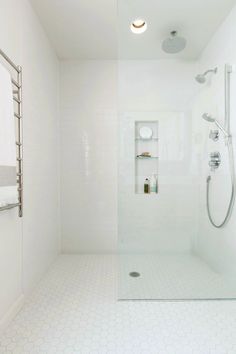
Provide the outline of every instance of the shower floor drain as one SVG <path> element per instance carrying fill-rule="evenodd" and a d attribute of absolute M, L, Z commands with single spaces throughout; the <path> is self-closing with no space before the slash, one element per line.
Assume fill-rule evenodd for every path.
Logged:
<path fill-rule="evenodd" d="M 140 277 L 140 273 L 136 272 L 131 272 L 128 274 L 132 277 Z"/>

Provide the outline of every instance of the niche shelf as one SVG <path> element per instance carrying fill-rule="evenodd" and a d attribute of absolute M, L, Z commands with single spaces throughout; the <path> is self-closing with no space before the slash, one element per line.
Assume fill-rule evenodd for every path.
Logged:
<path fill-rule="evenodd" d="M 135 140 L 145 141 L 143 138 L 137 137 L 136 136 Z M 153 137 L 148 140 L 158 140 L 158 138 L 154 137 Z"/>
<path fill-rule="evenodd" d="M 135 124 L 135 193 L 140 194 L 151 195 L 144 193 L 144 183 L 146 178 L 151 178 L 154 174 L 157 179 L 157 188 L 156 193 L 150 193 L 153 194 L 158 194 L 158 158 L 159 160 L 158 152 L 158 139 L 159 141 L 158 132 L 158 121 L 136 121 Z M 140 128 L 146 127 L 150 129 L 152 133 L 148 138 L 144 137 L 140 132 Z M 150 154 L 147 156 L 143 155 L 146 153 Z"/>
<path fill-rule="evenodd" d="M 158 157 L 156 156 L 136 156 L 136 159 L 141 159 L 141 160 L 145 159 L 149 160 L 154 159 L 158 159 Z"/>

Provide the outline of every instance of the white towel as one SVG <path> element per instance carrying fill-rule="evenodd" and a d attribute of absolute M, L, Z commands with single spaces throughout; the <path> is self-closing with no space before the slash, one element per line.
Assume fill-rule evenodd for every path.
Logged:
<path fill-rule="evenodd" d="M 17 187 L 15 186 L 9 186 L 5 187 L 1 187 L 0 190 L 0 207 L 4 207 L 10 204 L 17 204 L 18 202 Z"/>
<path fill-rule="evenodd" d="M 14 115 L 13 96 L 11 78 L 10 74 L 0 63 L 0 166 L 16 166 L 16 156 L 15 133 L 15 122 Z"/>
<path fill-rule="evenodd" d="M 3 207 L 9 204 L 14 204 L 18 202 L 18 196 L 16 182 L 16 161 L 15 128 L 14 108 L 13 99 L 13 90 L 12 86 L 10 73 L 0 64 L 0 207 Z"/>

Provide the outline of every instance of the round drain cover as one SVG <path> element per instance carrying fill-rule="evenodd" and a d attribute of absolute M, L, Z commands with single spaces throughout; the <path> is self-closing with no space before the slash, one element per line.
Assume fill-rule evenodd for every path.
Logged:
<path fill-rule="evenodd" d="M 132 277 L 139 277 L 140 275 L 140 273 L 136 272 L 131 272 L 128 274 Z"/>

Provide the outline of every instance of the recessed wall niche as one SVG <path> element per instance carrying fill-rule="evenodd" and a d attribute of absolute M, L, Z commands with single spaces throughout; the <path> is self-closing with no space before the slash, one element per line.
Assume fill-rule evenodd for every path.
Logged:
<path fill-rule="evenodd" d="M 136 121 L 135 124 L 135 194 L 158 194 L 158 158 L 159 160 L 158 152 L 158 121 Z M 145 182 L 150 187 L 145 188 Z M 156 181 L 156 187 L 155 184 L 155 179 Z"/>

